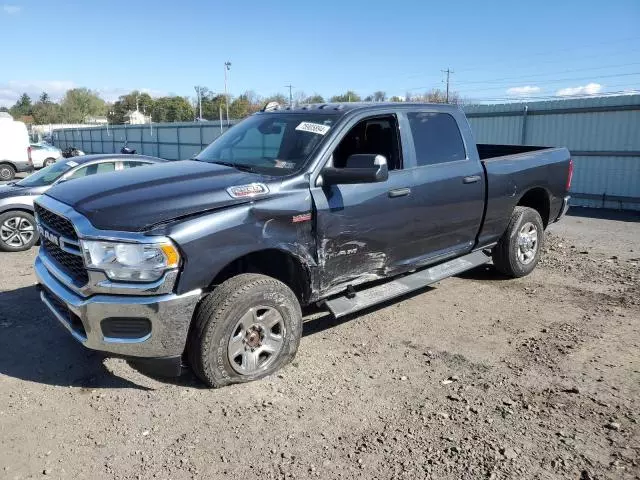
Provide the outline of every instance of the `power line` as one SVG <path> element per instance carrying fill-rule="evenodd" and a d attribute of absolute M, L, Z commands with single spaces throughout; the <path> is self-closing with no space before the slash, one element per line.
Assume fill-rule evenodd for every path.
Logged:
<path fill-rule="evenodd" d="M 548 84 L 561 82 L 566 81 L 576 81 L 585 80 L 596 81 L 600 79 L 607 78 L 614 78 L 640 75 L 640 72 L 632 72 L 630 73 L 616 74 L 595 76 L 583 77 L 561 78 L 551 79 L 538 82 L 543 85 Z M 476 91 L 483 91 L 498 90 L 503 89 L 506 85 L 501 85 L 493 87 L 486 88 L 482 88 Z M 408 91 L 419 90 L 431 88 L 433 86 L 420 86 L 406 89 Z"/>
<path fill-rule="evenodd" d="M 625 64 L 611 65 L 596 67 L 591 67 L 579 69 L 575 69 L 544 73 L 527 75 L 522 75 L 490 80 L 482 80 L 466 82 L 465 81 L 457 82 L 457 85 L 462 85 L 483 84 L 487 83 L 492 84 L 503 81 L 508 81 L 522 79 L 526 79 L 551 75 L 575 72 L 607 69 L 614 68 L 620 68 L 640 65 L 640 62 L 634 62 Z"/>

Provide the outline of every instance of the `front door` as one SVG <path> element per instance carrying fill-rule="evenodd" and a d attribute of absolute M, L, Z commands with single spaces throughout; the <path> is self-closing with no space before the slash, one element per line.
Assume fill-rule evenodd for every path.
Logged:
<path fill-rule="evenodd" d="M 330 161 L 335 168 L 344 168 L 347 157 L 359 153 L 375 153 L 383 155 L 387 158 L 389 169 L 389 180 L 378 183 L 317 186 L 311 188 L 315 209 L 320 287 L 321 293 L 326 295 L 338 291 L 348 285 L 354 285 L 379 278 L 389 273 L 408 255 L 402 240 L 411 236 L 412 223 L 406 221 L 406 216 L 413 209 L 413 198 L 410 192 L 413 181 L 413 173 L 403 169 L 398 122 L 394 114 L 364 118 L 350 129 L 334 150 Z"/>

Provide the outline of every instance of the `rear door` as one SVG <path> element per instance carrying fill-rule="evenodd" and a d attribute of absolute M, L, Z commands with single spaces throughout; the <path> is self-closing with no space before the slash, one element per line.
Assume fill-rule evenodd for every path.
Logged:
<path fill-rule="evenodd" d="M 437 109 L 417 108 L 405 111 L 405 119 L 411 139 L 406 153 L 407 159 L 418 180 L 413 188 L 415 215 L 420 220 L 415 223 L 415 240 L 420 245 L 413 249 L 420 253 L 410 261 L 416 264 L 425 264 L 471 251 L 483 217 L 485 189 L 484 174 L 473 145 L 465 145 L 465 138 L 471 139 L 471 133 L 463 114 L 456 111 L 448 112 Z"/>

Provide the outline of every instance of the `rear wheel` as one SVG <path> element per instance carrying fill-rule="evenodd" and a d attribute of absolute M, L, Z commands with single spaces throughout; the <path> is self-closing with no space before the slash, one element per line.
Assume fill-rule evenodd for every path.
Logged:
<path fill-rule="evenodd" d="M 289 362 L 296 354 L 301 334 L 302 318 L 299 302 L 289 287 L 274 278 L 258 274 L 241 274 L 226 281 L 220 285 L 200 303 L 196 311 L 187 347 L 189 361 L 196 375 L 212 388 L 260 379 L 278 370 Z"/>
<path fill-rule="evenodd" d="M 35 227 L 35 219 L 31 214 L 20 211 L 9 211 L 0 215 L 0 251 L 14 252 L 27 250 L 34 246 L 38 239 L 38 233 Z"/>
<path fill-rule="evenodd" d="M 15 176 L 16 172 L 15 168 L 11 165 L 7 164 L 0 164 L 0 180 L 5 181 L 13 180 Z"/>
<path fill-rule="evenodd" d="M 536 210 L 526 207 L 516 207 L 513 213 L 507 229 L 492 252 L 493 263 L 498 270 L 506 275 L 513 277 L 521 277 L 531 273 L 539 261 L 544 240 L 544 227 L 541 217 Z"/>

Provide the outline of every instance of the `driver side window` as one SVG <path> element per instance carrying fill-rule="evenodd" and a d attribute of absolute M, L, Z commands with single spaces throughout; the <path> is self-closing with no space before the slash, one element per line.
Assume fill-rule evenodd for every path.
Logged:
<path fill-rule="evenodd" d="M 398 124 L 395 115 L 386 115 L 367 118 L 357 123 L 345 136 L 333 152 L 333 167 L 338 168 L 344 168 L 348 157 L 354 154 L 378 154 L 386 157 L 389 171 L 402 169 L 402 159 L 399 146 Z"/>

